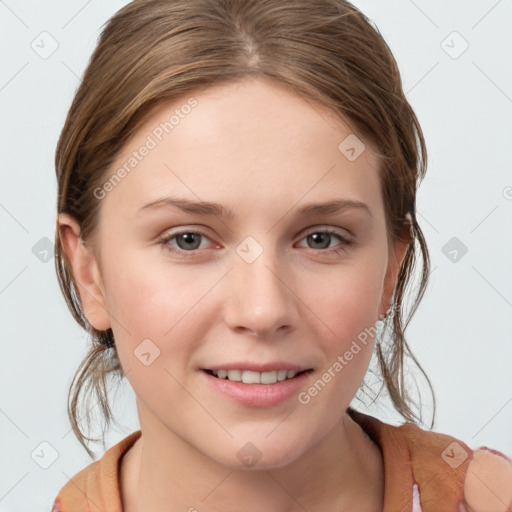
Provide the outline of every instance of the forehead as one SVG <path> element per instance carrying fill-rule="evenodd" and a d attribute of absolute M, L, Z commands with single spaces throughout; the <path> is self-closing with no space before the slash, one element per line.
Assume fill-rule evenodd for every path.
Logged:
<path fill-rule="evenodd" d="M 200 200 L 239 205 L 243 209 L 274 208 L 280 204 L 291 206 L 299 201 L 311 202 L 320 196 L 333 195 L 380 205 L 380 182 L 378 178 L 378 160 L 370 144 L 356 136 L 340 118 L 326 108 L 292 91 L 285 86 L 264 80 L 251 79 L 198 90 L 163 105 L 146 120 L 119 154 L 110 170 L 111 177 L 124 168 L 123 176 L 107 195 L 107 201 L 122 209 L 135 208 L 169 194 Z"/>

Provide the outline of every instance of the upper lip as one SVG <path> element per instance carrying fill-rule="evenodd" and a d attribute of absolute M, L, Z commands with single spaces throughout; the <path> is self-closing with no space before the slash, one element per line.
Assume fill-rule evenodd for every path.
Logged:
<path fill-rule="evenodd" d="M 229 363 L 222 363 L 203 368 L 205 370 L 211 370 L 215 371 L 222 370 L 243 370 L 255 371 L 260 373 L 281 370 L 293 370 L 299 372 L 311 369 L 311 367 L 287 362 L 281 362 L 258 363 L 243 362 Z"/>

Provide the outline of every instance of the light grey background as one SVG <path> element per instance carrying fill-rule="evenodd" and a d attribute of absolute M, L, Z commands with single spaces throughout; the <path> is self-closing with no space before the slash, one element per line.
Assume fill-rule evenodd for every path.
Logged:
<path fill-rule="evenodd" d="M 512 456 L 512 31 L 512 1 L 359 0 L 354 3 L 374 21 L 394 53 L 400 67 L 407 96 L 419 118 L 426 137 L 430 160 L 427 176 L 419 192 L 418 217 L 431 251 L 433 272 L 426 295 L 406 334 L 410 344 L 434 384 L 437 400 L 437 419 L 434 430 L 456 436 L 473 448 L 487 445 Z M 53 161 L 56 142 L 67 112 L 102 25 L 127 1 L 55 1 L 49 2 L 0 0 L 0 126 L 1 156 L 0 219 L 3 248 L 0 270 L 1 352 L 0 410 L 1 444 L 0 512 L 49 511 L 56 495 L 68 479 L 91 462 L 71 432 L 66 412 L 67 391 L 75 370 L 86 350 L 87 338 L 73 320 L 61 296 L 46 238 L 53 241 L 56 200 L 56 182 Z M 126 383 L 112 395 L 120 427 L 108 433 L 105 449 L 138 428 L 132 389 Z M 385 421 L 398 423 L 400 418 L 388 409 L 385 401 L 367 410 Z M 59 44 L 53 54 L 45 55 L 55 44 Z M 462 255 L 459 244 L 467 246 L 467 253 Z M 366 410 L 356 401 L 356 408 Z"/>

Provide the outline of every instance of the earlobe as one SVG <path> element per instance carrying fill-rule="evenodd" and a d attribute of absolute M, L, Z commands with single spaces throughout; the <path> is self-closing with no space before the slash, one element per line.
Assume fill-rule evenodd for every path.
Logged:
<path fill-rule="evenodd" d="M 79 295 L 84 313 L 90 325 L 98 330 L 105 330 L 111 327 L 110 316 L 107 310 L 103 284 L 97 260 L 91 248 L 86 245 L 80 236 L 81 230 L 77 221 L 68 214 L 58 214 L 58 231 L 61 244 L 70 264 L 76 289 Z"/>

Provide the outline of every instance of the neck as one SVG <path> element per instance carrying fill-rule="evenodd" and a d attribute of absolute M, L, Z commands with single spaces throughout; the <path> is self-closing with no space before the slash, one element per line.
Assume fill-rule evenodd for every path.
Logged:
<path fill-rule="evenodd" d="M 122 498 L 125 512 L 139 512 L 167 510 L 200 511 L 227 511 L 240 509 L 237 504 L 243 503 L 247 512 L 270 510 L 282 512 L 300 511 L 361 510 L 375 511 L 382 510 L 383 496 L 383 464 L 380 450 L 348 415 L 344 414 L 332 430 L 318 443 L 290 464 L 270 470 L 235 470 L 226 467 L 209 458 L 161 425 L 141 424 L 142 435 L 122 459 L 121 472 Z"/>

